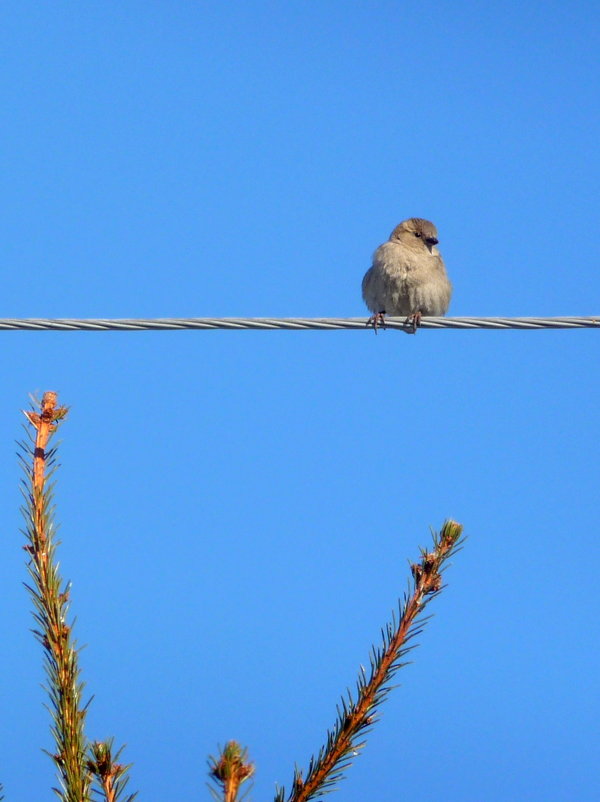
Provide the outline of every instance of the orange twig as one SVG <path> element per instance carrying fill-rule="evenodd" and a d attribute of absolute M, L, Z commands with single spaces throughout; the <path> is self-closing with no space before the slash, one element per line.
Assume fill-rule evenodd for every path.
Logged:
<path fill-rule="evenodd" d="M 239 802 L 239 790 L 242 784 L 252 777 L 254 770 L 254 765 L 247 760 L 247 750 L 244 749 L 234 740 L 228 742 L 222 750 L 218 758 L 211 757 L 209 761 L 210 769 L 210 775 L 221 789 L 223 794 L 223 802 Z M 214 794 L 212 787 L 210 791 Z"/>
<path fill-rule="evenodd" d="M 370 727 L 375 720 L 375 711 L 385 691 L 385 685 L 399 666 L 399 659 L 406 650 L 406 644 L 416 620 L 432 596 L 442 589 L 441 566 L 457 545 L 462 531 L 462 526 L 452 521 L 446 521 L 438 538 L 434 538 L 434 549 L 430 553 L 422 550 L 420 562 L 411 566 L 414 582 L 413 592 L 406 600 L 398 626 L 393 631 L 389 626 L 386 647 L 374 663 L 369 681 L 360 682 L 357 702 L 343 703 L 343 713 L 334 732 L 328 738 L 327 745 L 311 763 L 306 781 L 297 770 L 288 802 L 306 802 L 330 789 L 344 767 L 362 744 L 354 745 L 359 734 Z M 283 791 L 279 792 L 278 800 L 283 800 Z"/>
<path fill-rule="evenodd" d="M 67 407 L 57 407 L 57 393 L 45 392 L 38 412 L 28 411 L 24 413 L 36 431 L 33 450 L 29 453 L 33 458 L 32 471 L 27 471 L 31 484 L 28 494 L 28 529 L 29 544 L 25 547 L 31 558 L 29 570 L 35 586 L 28 587 L 35 605 L 34 615 L 38 628 L 33 631 L 45 650 L 53 724 L 52 728 L 57 750 L 52 756 L 60 774 L 63 788 L 57 795 L 66 802 L 84 802 L 89 799 L 90 776 L 85 764 L 86 742 L 83 729 L 86 711 L 81 699 L 83 687 L 79 679 L 78 655 L 67 620 L 69 592 L 68 586 L 61 590 L 61 580 L 54 557 L 53 528 L 51 504 L 51 491 L 46 487 L 48 464 L 54 454 L 46 449 L 59 421 L 67 415 Z"/>

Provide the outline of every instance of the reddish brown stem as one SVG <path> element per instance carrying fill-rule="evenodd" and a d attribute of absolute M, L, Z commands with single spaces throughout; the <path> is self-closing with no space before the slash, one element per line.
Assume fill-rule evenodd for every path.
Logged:
<path fill-rule="evenodd" d="M 414 590 L 406 605 L 398 627 L 370 680 L 361 690 L 357 703 L 349 711 L 345 721 L 332 745 L 312 775 L 305 781 L 298 776 L 288 802 L 306 802 L 323 786 L 341 759 L 347 754 L 360 730 L 371 723 L 370 712 L 374 707 L 378 692 L 384 684 L 405 643 L 407 637 L 416 619 L 422 610 L 427 596 L 440 590 L 442 585 L 439 570 L 443 562 L 458 540 L 463 527 L 453 522 L 448 522 L 444 525 L 439 541 L 432 553 L 423 553 L 420 563 L 411 566 L 415 583 Z"/>
<path fill-rule="evenodd" d="M 234 741 L 228 741 L 218 758 L 211 758 L 209 762 L 211 766 L 210 775 L 222 789 L 223 797 L 223 802 L 237 802 L 239 790 L 242 784 L 252 777 L 254 770 L 253 764 L 247 760 L 247 751 Z"/>
<path fill-rule="evenodd" d="M 66 407 L 57 407 L 57 393 L 45 392 L 38 412 L 31 411 L 24 413 L 36 431 L 31 474 L 29 544 L 26 548 L 31 556 L 32 564 L 30 568 L 36 587 L 31 589 L 38 612 L 36 618 L 40 626 L 36 633 L 47 654 L 47 668 L 50 681 L 49 688 L 52 703 L 57 751 L 53 757 L 61 776 L 64 789 L 61 799 L 83 802 L 89 798 L 89 775 L 84 765 L 85 741 L 83 729 L 86 708 L 81 706 L 81 686 L 78 680 L 77 652 L 72 641 L 71 630 L 66 621 L 69 591 L 60 589 L 60 578 L 57 565 L 53 561 L 52 524 L 49 493 L 46 486 L 48 458 L 47 448 L 49 440 L 57 427 L 57 423 L 66 415 Z"/>

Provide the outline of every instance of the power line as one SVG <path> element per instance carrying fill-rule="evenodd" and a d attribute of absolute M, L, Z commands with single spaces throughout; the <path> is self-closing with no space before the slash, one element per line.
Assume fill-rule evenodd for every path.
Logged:
<path fill-rule="evenodd" d="M 130 331 L 153 330 L 278 330 L 363 330 L 367 329 L 365 317 L 354 318 L 185 318 L 113 319 L 39 319 L 35 318 L 17 319 L 0 319 L 0 330 L 59 331 Z M 424 329 L 549 329 L 600 328 L 600 315 L 591 317 L 423 317 L 420 327 Z M 406 325 L 404 318 L 387 318 L 385 324 L 386 329 L 410 331 L 411 327 Z"/>

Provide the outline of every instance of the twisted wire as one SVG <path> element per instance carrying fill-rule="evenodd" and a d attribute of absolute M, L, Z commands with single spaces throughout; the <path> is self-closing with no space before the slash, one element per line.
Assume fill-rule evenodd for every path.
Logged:
<path fill-rule="evenodd" d="M 367 326 L 367 319 L 363 317 L 347 318 L 202 318 L 92 319 L 40 319 L 36 318 L 18 319 L 0 319 L 0 330 L 109 331 L 174 330 L 253 330 L 364 330 Z M 424 329 L 551 329 L 600 328 L 600 315 L 589 317 L 423 317 L 420 327 Z M 387 318 L 383 328 L 411 331 L 404 318 Z"/>

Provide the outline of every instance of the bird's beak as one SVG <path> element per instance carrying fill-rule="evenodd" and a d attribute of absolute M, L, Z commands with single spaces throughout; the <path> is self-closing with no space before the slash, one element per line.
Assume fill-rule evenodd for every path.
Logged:
<path fill-rule="evenodd" d="M 426 238 L 425 242 L 431 254 L 432 251 L 434 246 L 438 244 L 438 239 L 434 237 L 428 237 L 430 238 Z"/>

